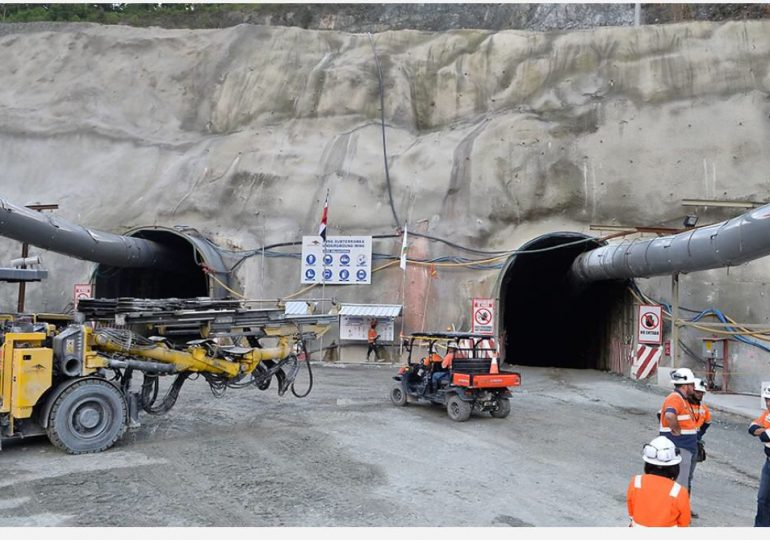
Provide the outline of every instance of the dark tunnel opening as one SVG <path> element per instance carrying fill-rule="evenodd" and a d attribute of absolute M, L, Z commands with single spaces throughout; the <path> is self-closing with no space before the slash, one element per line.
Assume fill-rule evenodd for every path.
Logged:
<path fill-rule="evenodd" d="M 578 255 L 601 245 L 599 241 L 576 242 L 590 237 L 577 233 L 560 232 L 541 236 L 524 245 L 521 250 L 532 251 L 574 243 L 567 246 L 538 253 L 514 255 L 510 260 L 500 283 L 501 329 L 508 363 L 528 366 L 591 369 L 608 369 L 607 354 L 612 324 L 612 313 L 624 303 L 626 281 L 603 281 L 577 286 L 568 279 L 570 266 Z"/>
<path fill-rule="evenodd" d="M 208 296 L 209 290 L 207 277 L 198 263 L 201 257 L 189 240 L 176 233 L 160 230 L 140 230 L 131 236 L 155 241 L 173 250 L 178 261 L 173 271 L 163 270 L 155 268 L 122 268 L 101 264 L 97 266 L 94 278 L 96 297 L 107 298 L 134 297 L 139 298 L 190 298 Z"/>

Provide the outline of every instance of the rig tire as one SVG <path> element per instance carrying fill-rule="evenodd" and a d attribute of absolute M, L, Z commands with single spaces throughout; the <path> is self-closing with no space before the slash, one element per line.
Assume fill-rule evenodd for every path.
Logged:
<path fill-rule="evenodd" d="M 47 432 L 48 437 L 52 444 L 70 454 L 80 454 L 101 452 L 108 449 L 121 438 L 126 428 L 128 407 L 123 393 L 108 381 L 94 378 L 88 378 L 70 384 L 56 397 L 49 414 Z"/>

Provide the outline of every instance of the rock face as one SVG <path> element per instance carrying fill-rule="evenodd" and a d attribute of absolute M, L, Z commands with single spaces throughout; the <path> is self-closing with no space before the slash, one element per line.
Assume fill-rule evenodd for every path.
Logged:
<path fill-rule="evenodd" d="M 553 33 L 513 31 L 389 32 L 372 35 L 244 25 L 222 30 L 169 30 L 70 24 L 2 28 L 0 34 L 4 63 L 0 100 L 0 161 L 3 165 L 2 196 L 18 204 L 59 203 L 61 216 L 86 226 L 118 233 L 140 225 L 186 225 L 200 230 L 219 245 L 236 251 L 297 240 L 316 232 L 325 194 L 329 191 L 329 234 L 393 234 L 402 226 L 481 251 L 512 250 L 542 234 L 560 230 L 590 233 L 590 224 L 681 226 L 684 198 L 766 201 L 769 155 L 770 22 L 696 23 Z M 423 304 L 409 308 L 405 331 L 469 326 L 470 297 L 494 295 L 499 271 L 444 267 L 410 267 L 406 287 Z M 758 261 L 738 269 L 714 271 L 691 277 L 693 309 L 717 305 L 744 323 L 765 323 L 770 312 L 764 305 L 766 261 Z M 248 297 L 281 298 L 300 290 L 298 261 L 267 256 L 253 255 L 238 267 L 238 286 Z M 72 299 L 71 283 L 88 280 L 91 264 L 43 253 L 51 275 L 45 284 L 28 286 L 28 309 L 60 310 Z M 375 274 L 372 286 L 327 287 L 322 295 L 346 301 L 401 303 L 402 275 L 395 265 Z M 422 239 L 412 248 L 425 257 L 486 257 Z M 377 59 L 381 68 L 389 178 L 385 177 Z M 401 239 L 374 240 L 374 252 L 397 255 Z M 669 293 L 666 280 L 645 280 L 648 292 L 661 299 Z M 19 256 L 19 245 L 0 239 L 0 262 Z M 736 215 L 734 210 L 702 214 L 702 223 Z M 0 288 L 3 304 L 14 305 L 15 287 Z"/>

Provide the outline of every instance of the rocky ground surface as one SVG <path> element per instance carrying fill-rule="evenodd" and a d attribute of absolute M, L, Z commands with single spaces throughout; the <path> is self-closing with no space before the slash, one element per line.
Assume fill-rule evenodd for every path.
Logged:
<path fill-rule="evenodd" d="M 315 365 L 315 385 L 308 398 L 277 397 L 275 389 L 229 391 L 223 399 L 215 400 L 202 379 L 187 384 L 175 409 L 163 417 L 142 417 L 143 426 L 128 433 L 112 450 L 97 455 L 67 456 L 42 439 L 6 444 L 0 456 L 0 527 L 7 526 L 508 526 L 626 526 L 625 492 L 631 476 L 643 470 L 640 455 L 643 443 L 656 436 L 655 412 L 665 393 L 604 372 L 522 367 L 523 386 L 514 392 L 512 415 L 504 420 L 474 415 L 467 423 L 452 423 L 442 408 L 419 404 L 397 409 L 387 400 L 395 367 Z M 701 516 L 693 526 L 751 526 L 762 458 L 761 447 L 746 433 L 747 419 L 718 412 L 707 436 L 708 459 L 697 469 L 692 506 Z M 296 383 L 300 394 L 308 378 L 305 372 Z"/>

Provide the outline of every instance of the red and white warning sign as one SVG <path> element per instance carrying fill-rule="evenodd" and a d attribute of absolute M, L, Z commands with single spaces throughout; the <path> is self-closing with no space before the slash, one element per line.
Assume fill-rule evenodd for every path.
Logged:
<path fill-rule="evenodd" d="M 93 298 L 93 284 L 74 284 L 74 303 L 75 309 L 77 309 L 78 301 L 82 299 L 88 299 Z"/>
<path fill-rule="evenodd" d="M 660 345 L 662 342 L 662 308 L 658 305 L 639 305 L 638 330 L 637 342 L 644 344 L 655 344 Z"/>
<path fill-rule="evenodd" d="M 492 298 L 474 298 L 472 306 L 472 328 L 471 332 L 486 335 L 494 335 L 494 326 L 495 300 Z"/>

